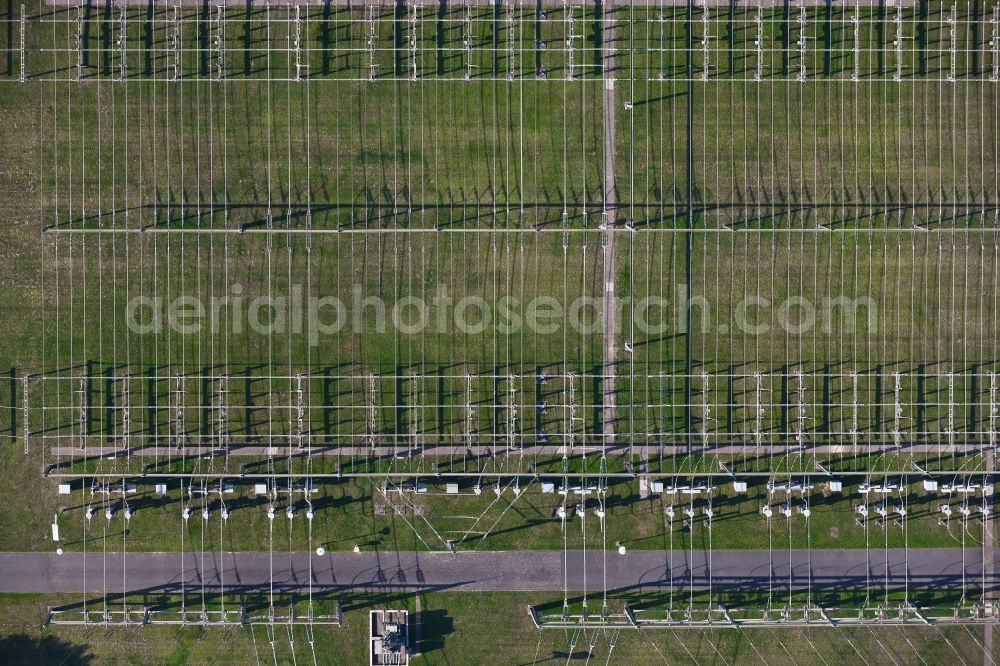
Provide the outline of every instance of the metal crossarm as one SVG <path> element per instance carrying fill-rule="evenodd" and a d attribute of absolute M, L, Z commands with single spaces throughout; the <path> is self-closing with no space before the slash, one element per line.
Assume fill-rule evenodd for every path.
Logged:
<path fill-rule="evenodd" d="M 120 9 L 119 30 L 118 42 L 117 44 L 119 51 L 119 81 L 122 82 L 126 81 L 127 73 L 127 14 L 125 2 L 122 2 Z"/>
<path fill-rule="evenodd" d="M 298 5 L 294 5 L 294 13 L 291 6 L 288 7 L 289 19 L 295 27 L 295 34 L 292 43 L 292 47 L 295 53 L 295 81 L 302 81 L 302 69 L 304 66 L 302 63 L 302 20 Z"/>
<path fill-rule="evenodd" d="M 703 61 L 701 79 L 706 82 L 709 79 L 710 67 L 710 41 L 711 33 L 710 12 L 708 0 L 703 1 L 702 24 L 702 37 L 701 44 Z"/>
<path fill-rule="evenodd" d="M 225 75 L 225 9 L 223 5 L 218 5 L 216 17 L 216 33 L 215 38 L 216 60 L 217 70 L 216 75 L 216 79 L 221 81 Z"/>
<path fill-rule="evenodd" d="M 183 447 L 186 431 L 184 417 L 184 378 L 179 374 L 175 376 L 174 403 L 173 433 L 174 445 L 178 448 Z"/>
<path fill-rule="evenodd" d="M 851 412 L 849 434 L 852 445 L 856 446 L 859 442 L 859 428 L 860 424 L 859 413 L 859 398 L 858 375 L 853 369 L 850 373 L 851 385 Z"/>
<path fill-rule="evenodd" d="M 229 431 L 228 420 L 228 387 L 229 379 L 228 375 L 222 375 L 217 378 L 216 401 L 216 437 L 220 445 L 224 447 L 228 444 L 228 435 Z"/>
<path fill-rule="evenodd" d="M 302 79 L 302 70 L 304 66 L 302 62 L 301 53 L 301 26 L 300 7 L 297 3 L 294 7 L 294 15 L 293 19 L 294 27 L 294 43 L 295 65 L 295 81 L 299 83 Z"/>
<path fill-rule="evenodd" d="M 765 419 L 767 407 L 767 402 L 765 398 L 766 390 L 763 384 L 763 378 L 760 372 L 754 374 L 755 383 L 754 404 L 754 423 L 753 434 L 756 445 L 762 445 L 765 435 Z"/>
<path fill-rule="evenodd" d="M 566 434 L 565 441 L 566 441 L 565 454 L 571 453 L 575 445 L 575 437 L 577 417 L 577 409 L 575 379 L 574 373 L 568 373 L 565 378 L 567 389 L 567 422 L 565 430 Z"/>
<path fill-rule="evenodd" d="M 422 394 L 421 387 L 422 383 L 418 375 L 414 374 L 410 377 L 413 385 L 413 394 L 412 403 L 409 408 L 412 413 L 412 417 L 410 420 L 410 433 L 413 447 L 418 449 L 421 430 L 420 415 L 420 407 L 422 404 Z"/>
<path fill-rule="evenodd" d="M 182 70 L 180 62 L 181 58 L 181 30 L 182 26 L 179 16 L 180 10 L 179 6 L 173 5 L 173 10 L 170 16 L 170 34 L 171 58 L 169 62 L 170 80 L 175 82 L 180 80 L 182 74 Z"/>
<path fill-rule="evenodd" d="M 296 416 L 295 437 L 298 449 L 302 449 L 304 445 L 305 429 L 305 410 L 304 401 L 303 378 L 301 373 L 296 376 L 296 397 L 295 412 Z"/>
<path fill-rule="evenodd" d="M 472 7 L 471 3 L 466 3 L 466 14 L 464 28 L 464 45 L 466 60 L 466 71 L 465 80 L 472 80 L 473 65 L 472 56 L 473 32 Z"/>
<path fill-rule="evenodd" d="M 997 421 L 1000 416 L 1000 409 L 998 409 L 997 396 L 997 377 L 995 373 L 991 371 L 988 374 L 989 380 L 988 399 L 989 403 L 987 428 L 988 442 L 991 448 L 995 445 Z"/>
<path fill-rule="evenodd" d="M 807 385 L 804 373 L 796 372 L 797 386 L 797 422 L 795 436 L 796 443 L 800 444 L 804 443 L 808 431 L 807 426 L 808 412 Z"/>
<path fill-rule="evenodd" d="M 86 375 L 79 376 L 79 386 L 77 391 L 78 423 L 79 449 L 84 450 L 86 443 L 86 439 L 89 434 L 88 429 L 87 390 L 88 379 Z"/>
<path fill-rule="evenodd" d="M 660 51 L 659 66 L 657 76 L 657 81 L 664 81 L 667 77 L 667 27 L 668 21 L 666 16 L 662 14 L 658 17 L 659 29 L 659 53 Z"/>
<path fill-rule="evenodd" d="M 947 78 L 948 82 L 954 82 L 956 79 L 958 55 L 957 52 L 958 39 L 957 32 L 957 7 L 953 3 L 946 21 L 949 27 L 949 38 L 950 42 L 949 55 L 949 72 Z"/>
<path fill-rule="evenodd" d="M 948 372 L 946 377 L 947 381 L 947 401 L 946 434 L 949 446 L 954 443 L 955 429 L 955 380 L 953 372 Z"/>
<path fill-rule="evenodd" d="M 1000 80 L 1000 2 L 994 6 L 993 14 L 990 19 L 991 33 L 991 38 L 989 43 L 992 57 L 991 67 L 990 80 L 994 82 Z"/>
<path fill-rule="evenodd" d="M 83 9 L 81 5 L 77 5 L 76 10 L 76 27 L 75 46 L 77 54 L 76 71 L 77 82 L 83 79 L 83 70 L 84 52 L 83 48 L 84 34 Z"/>
<path fill-rule="evenodd" d="M 369 374 L 369 422 L 368 424 L 370 445 L 374 448 L 376 444 L 377 426 L 377 384 L 375 374 Z"/>
<path fill-rule="evenodd" d="M 764 30 L 763 7 L 758 5 L 756 14 L 754 19 L 756 28 L 755 50 L 756 52 L 756 67 L 753 80 L 758 82 L 762 80 L 764 75 L 765 52 L 764 51 Z"/>
<path fill-rule="evenodd" d="M 893 372 L 893 422 L 892 437 L 895 445 L 898 447 L 902 445 L 903 436 L 902 423 L 903 417 L 902 394 L 902 375 L 898 372 Z"/>
<path fill-rule="evenodd" d="M 25 5 L 21 4 L 20 8 L 19 31 L 19 82 L 24 84 L 26 80 L 25 67 L 25 36 L 27 24 Z"/>
<path fill-rule="evenodd" d="M 466 375 L 467 386 L 466 395 L 466 438 L 467 444 L 470 449 L 475 443 L 475 434 L 476 430 L 475 423 L 475 413 L 473 393 L 473 383 L 471 375 Z"/>
<path fill-rule="evenodd" d="M 895 19 L 896 32 L 894 44 L 896 60 L 896 70 L 894 74 L 894 80 L 898 82 L 902 80 L 903 76 L 904 60 L 904 47 L 903 49 L 904 36 L 903 11 L 901 3 L 897 8 Z"/>
<path fill-rule="evenodd" d="M 565 20 L 567 24 L 566 32 L 567 68 L 567 73 L 566 78 L 572 81 L 575 77 L 575 41 L 577 37 L 575 30 L 575 22 L 574 7 L 564 0 L 563 5 Z"/>
<path fill-rule="evenodd" d="M 508 397 L 509 401 L 508 412 L 508 440 L 510 450 L 518 450 L 518 445 L 517 439 L 518 433 L 518 410 L 516 380 L 516 376 L 512 374 L 509 377 Z"/>
<path fill-rule="evenodd" d="M 861 66 L 861 34 L 860 11 L 860 5 L 855 5 L 854 12 L 851 19 L 853 30 L 853 67 L 851 79 L 856 82 L 860 80 Z"/>
<path fill-rule="evenodd" d="M 23 435 L 24 453 L 28 454 L 28 447 L 30 431 L 29 420 L 29 376 L 25 374 L 22 378 L 22 421 Z"/>
<path fill-rule="evenodd" d="M 702 374 L 703 380 L 703 386 L 702 425 L 701 427 L 703 444 L 707 447 L 709 443 L 711 429 L 709 424 L 712 420 L 712 416 L 710 394 L 711 389 L 710 382 L 710 376 L 707 372 Z"/>
<path fill-rule="evenodd" d="M 374 81 L 376 77 L 376 70 L 377 66 L 376 57 L 377 28 L 378 12 L 378 6 L 369 2 L 367 9 L 369 33 L 367 42 L 369 54 L 369 80 Z"/>
<path fill-rule="evenodd" d="M 412 68 L 411 75 L 411 79 L 415 81 L 418 79 L 418 53 L 417 49 L 418 41 L 418 22 L 419 4 L 415 2 L 411 5 L 410 34 L 411 66 Z"/>
<path fill-rule="evenodd" d="M 801 82 L 807 81 L 807 61 L 808 57 L 807 46 L 808 41 L 807 28 L 807 11 L 804 4 L 800 6 L 800 11 L 798 20 L 799 26 L 799 34 L 798 39 L 800 67 L 797 79 Z"/>
<path fill-rule="evenodd" d="M 128 456 L 130 448 L 130 375 L 125 375 L 122 380 L 121 432 L 125 450 Z"/>
<path fill-rule="evenodd" d="M 508 56 L 508 80 L 513 81 L 516 77 L 516 69 L 515 50 L 517 38 L 515 23 L 515 16 L 517 12 L 516 0 L 512 0 L 509 6 L 509 10 L 507 14 L 507 20 L 508 42 L 507 48 Z"/>

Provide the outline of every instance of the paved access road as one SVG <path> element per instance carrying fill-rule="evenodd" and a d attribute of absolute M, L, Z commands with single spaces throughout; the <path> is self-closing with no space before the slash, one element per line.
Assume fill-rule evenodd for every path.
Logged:
<path fill-rule="evenodd" d="M 981 550 L 962 549 L 934 549 L 888 550 L 858 550 L 791 551 L 791 570 L 788 551 L 775 551 L 770 564 L 768 551 L 719 551 L 711 553 L 694 551 L 689 567 L 687 552 L 673 552 L 659 551 L 631 551 L 625 554 L 569 551 L 567 572 L 562 552 L 479 552 L 327 553 L 322 556 L 300 552 L 273 554 L 273 577 L 276 591 L 307 587 L 311 577 L 314 589 L 364 589 L 486 591 L 563 591 L 565 578 L 571 591 L 600 590 L 605 586 L 603 562 L 606 557 L 608 589 L 648 588 L 681 587 L 705 587 L 710 577 L 714 587 L 760 587 L 773 579 L 774 586 L 787 588 L 790 574 L 793 587 L 831 588 L 865 587 L 867 577 L 874 589 L 885 585 L 888 559 L 888 585 L 900 588 L 907 580 L 912 587 L 955 586 L 964 583 L 975 590 L 982 586 Z M 101 554 L 0 553 L 0 592 L 65 592 L 178 591 L 185 586 L 233 589 L 266 587 L 271 580 L 272 560 L 267 552 L 210 553 L 185 553 L 126 553 Z M 998 583 L 994 574 L 986 585 L 992 589 Z"/>

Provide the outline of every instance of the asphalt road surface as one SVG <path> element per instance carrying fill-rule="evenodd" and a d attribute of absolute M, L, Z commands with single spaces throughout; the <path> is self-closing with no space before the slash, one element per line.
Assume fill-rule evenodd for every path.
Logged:
<path fill-rule="evenodd" d="M 100 553 L 0 553 L 0 592 L 132 592 L 145 591 L 178 592 L 184 587 L 221 588 L 232 591 L 267 586 L 273 575 L 275 590 L 305 589 L 311 579 L 315 590 L 356 589 L 487 591 L 563 591 L 565 577 L 569 591 L 596 591 L 604 589 L 603 560 L 607 562 L 607 589 L 687 587 L 704 588 L 711 579 L 714 588 L 758 587 L 772 581 L 777 589 L 788 589 L 789 573 L 794 588 L 863 588 L 869 582 L 873 588 L 898 587 L 960 586 L 976 589 L 982 588 L 982 550 L 953 548 L 911 549 L 907 555 L 902 549 L 792 551 L 790 568 L 788 551 L 774 551 L 770 564 L 768 551 L 718 551 L 711 553 L 694 551 L 689 567 L 687 552 L 658 551 L 631 551 L 622 556 L 613 551 L 569 551 L 567 571 L 561 551 L 533 552 L 340 552 L 323 554 L 275 552 L 272 563 L 268 552 L 205 553 L 203 566 L 201 553 Z M 986 587 L 996 588 L 996 575 L 991 575 Z"/>

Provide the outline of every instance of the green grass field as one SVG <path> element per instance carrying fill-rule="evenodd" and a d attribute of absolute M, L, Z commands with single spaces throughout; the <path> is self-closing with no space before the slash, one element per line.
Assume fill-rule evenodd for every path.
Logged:
<path fill-rule="evenodd" d="M 985 473 L 993 428 L 1000 269 L 1000 84 L 989 79 L 998 63 L 984 2 L 957 3 L 953 57 L 949 8 L 922 1 L 902 9 L 901 82 L 892 81 L 897 65 L 895 7 L 862 7 L 856 34 L 850 7 L 773 8 L 743 7 L 587 7 L 483 6 L 330 6 L 290 7 L 228 6 L 221 34 L 215 7 L 127 6 L 122 55 L 119 7 L 55 7 L 27 1 L 24 63 L 20 56 L 20 2 L 0 6 L 0 216 L 4 221 L 0 245 L 0 435 L 0 549 L 47 552 L 47 524 L 56 513 L 70 551 L 277 550 L 430 550 L 599 549 L 620 542 L 635 550 L 982 546 L 981 521 L 939 523 L 941 496 L 919 490 L 920 469 Z M 419 663 L 665 662 L 698 664 L 971 662 L 982 657 L 982 630 L 960 627 L 714 631 L 539 632 L 529 622 L 528 605 L 561 606 L 551 595 L 423 594 Z M 280 628 L 273 647 L 266 629 L 38 629 L 46 606 L 79 603 L 80 598 L 0 597 L 9 619 L 0 631 L 0 653 L 13 663 L 233 663 L 312 659 L 305 631 Z M 541 494 L 537 474 L 658 474 L 815 472 L 819 467 L 907 480 L 907 523 L 857 524 L 857 477 L 838 496 L 817 485 L 808 495 L 813 517 L 763 519 L 759 508 L 778 505 L 758 475 L 744 496 L 717 480 L 710 531 L 699 496 L 692 526 L 668 494 L 639 499 L 639 479 L 620 477 L 609 483 L 605 534 L 588 503 L 586 540 L 575 516 L 564 543 L 556 494 Z M 210 523 L 179 517 L 185 497 L 176 479 L 164 498 L 152 495 L 152 477 L 139 481 L 132 522 L 83 519 L 93 477 L 137 478 L 145 471 L 217 474 L 237 483 L 225 526 L 215 497 Z M 598 304 L 608 289 L 620 300 L 615 353 L 616 443 L 630 450 L 601 459 L 607 389 L 603 328 L 499 331 L 497 310 L 506 298 L 522 318 L 534 299 L 564 311 L 581 297 Z M 380 473 L 372 479 L 328 479 L 319 485 L 311 542 L 304 515 L 269 535 L 265 498 L 255 498 L 240 465 L 253 472 Z M 413 596 L 347 593 L 344 628 L 316 630 L 316 663 L 352 663 L 364 659 L 367 608 L 395 605 L 415 609 Z M 140 297 L 169 305 L 179 298 L 243 300 L 197 331 L 129 329 L 129 303 Z M 181 457 L 171 443 L 217 444 L 224 405 L 226 442 L 262 446 L 294 442 L 300 431 L 313 446 L 392 447 L 391 455 Z M 467 323 L 409 333 L 391 324 L 393 302 L 432 299 L 439 291 L 492 308 L 488 323 L 474 308 Z M 311 334 L 293 302 L 331 296 L 349 304 L 342 329 Z M 614 255 L 605 254 L 606 94 L 614 78 Z M 836 298 L 869 299 L 871 312 L 819 314 L 814 325 L 795 332 L 801 311 L 782 312 L 789 300 L 817 305 Z M 432 487 L 427 495 L 382 495 L 383 474 L 417 474 Z M 285 318 L 287 331 L 255 331 L 243 317 L 263 298 L 284 298 L 261 322 Z M 478 475 L 517 472 L 523 492 L 495 497 L 489 479 L 472 495 Z M 519 454 L 518 447 L 571 441 L 588 455 Z M 155 456 L 102 457 L 98 446 L 123 447 L 155 446 Z M 447 496 L 437 472 L 469 474 L 459 496 Z M 40 474 L 47 471 L 78 477 L 68 498 Z M 613 599 L 662 606 L 662 594 Z M 639 312 L 631 304 L 660 298 L 660 310 Z M 923 450 L 878 451 L 895 439 Z M 698 301 L 684 323 L 682 293 Z M 748 299 L 757 299 L 750 323 L 740 322 Z M 384 327 L 377 307 L 363 299 L 389 304 Z M 461 452 L 466 444 L 491 447 L 488 453 Z M 752 593 L 732 603 L 760 605 Z M 436 457 L 439 444 L 460 448 Z"/>
<path fill-rule="evenodd" d="M 748 664 L 766 660 L 772 663 L 849 663 L 896 664 L 919 658 L 972 663 L 982 657 L 982 636 L 966 628 L 912 626 L 874 631 L 865 628 L 831 629 L 756 629 L 717 631 L 695 629 L 669 632 L 625 630 L 617 634 L 605 630 L 572 632 L 536 630 L 530 621 L 527 606 L 550 601 L 537 595 L 432 593 L 421 596 L 420 656 L 412 663 L 427 664 L 479 663 L 558 663 L 587 659 L 619 663 Z M 86 629 L 67 627 L 40 629 L 38 619 L 50 605 L 61 601 L 29 595 L 4 595 L 3 602 L 9 613 L 0 641 L 6 654 L 19 663 L 55 664 L 64 663 L 248 663 L 258 659 L 286 664 L 313 659 L 305 630 L 276 626 L 273 658 L 268 626 L 209 631 L 200 628 Z M 413 598 L 389 594 L 373 597 L 359 594 L 345 601 L 344 626 L 339 628 L 315 627 L 316 663 L 337 664 L 366 658 L 367 609 L 373 605 L 414 609 Z M 484 618 L 490 618 L 489 641 L 482 640 Z"/>
<path fill-rule="evenodd" d="M 596 514 L 597 500 L 588 500 L 585 533 L 575 508 L 578 498 L 570 498 L 571 515 L 565 543 L 557 510 L 563 501 L 560 494 L 542 494 L 539 481 L 525 480 L 517 497 L 508 481 L 501 484 L 503 492 L 498 499 L 491 483 L 484 484 L 481 495 L 474 495 L 472 481 L 460 485 L 460 495 L 446 495 L 444 485 L 430 479 L 427 494 L 382 492 L 380 483 L 362 479 L 322 484 L 311 498 L 316 515 L 312 525 L 312 543 L 301 492 L 295 499 L 298 519 L 289 524 L 282 519 L 269 531 L 266 513 L 268 498 L 254 496 L 252 484 L 234 480 L 234 493 L 223 498 L 231 517 L 223 524 L 217 490 L 206 498 L 182 492 L 177 482 L 169 482 L 167 496 L 154 495 L 152 483 L 142 483 L 128 502 L 135 515 L 124 536 L 128 551 L 216 550 L 243 551 L 266 547 L 278 550 L 351 550 L 355 545 L 367 550 L 446 550 L 450 540 L 460 550 L 522 550 L 603 549 L 622 541 L 630 548 L 683 551 L 688 549 L 849 548 L 880 547 L 981 547 L 982 528 L 976 496 L 968 501 L 973 514 L 964 526 L 957 511 L 961 498 L 909 488 L 905 495 L 862 497 L 854 484 L 845 484 L 843 493 L 831 493 L 821 485 L 790 502 L 796 513 L 787 521 L 778 511 L 788 500 L 782 492 L 770 496 L 762 482 L 752 486 L 748 493 L 734 493 L 730 484 L 718 481 L 714 492 L 694 498 L 656 494 L 640 500 L 637 482 L 614 482 L 607 491 L 605 533 Z M 5 550 L 35 550 L 48 517 L 58 512 L 64 549 L 121 552 L 123 523 L 120 499 L 111 499 L 119 512 L 110 524 L 103 519 L 105 498 L 75 484 L 72 497 L 54 497 L 45 487 L 38 493 L 36 506 L 45 506 L 16 529 L 9 530 L 0 544 Z M 867 528 L 856 512 L 855 506 L 866 501 L 870 511 Z M 944 523 L 939 504 L 948 503 L 955 512 L 950 522 Z M 690 528 L 682 511 L 692 503 L 697 516 Z M 892 516 L 880 521 L 875 506 L 882 501 Z M 807 500 L 813 512 L 808 522 L 797 510 Z M 899 503 L 907 508 L 905 527 L 894 511 Z M 771 506 L 775 516 L 768 522 L 760 513 L 763 506 Z M 186 523 L 180 518 L 183 506 L 191 507 L 193 517 Z M 201 518 L 201 507 L 207 505 L 212 512 L 208 525 Z M 96 516 L 89 523 L 84 516 L 85 507 L 94 506 Z M 288 493 L 279 496 L 276 504 L 282 516 Z M 710 505 L 715 514 L 710 527 L 704 512 Z"/>

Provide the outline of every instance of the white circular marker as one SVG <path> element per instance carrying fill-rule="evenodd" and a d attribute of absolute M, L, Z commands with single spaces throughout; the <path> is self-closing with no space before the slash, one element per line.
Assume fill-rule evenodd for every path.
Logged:
<path fill-rule="evenodd" d="M 325 555 L 325 548 L 319 546 L 316 550 L 316 555 L 321 556 Z"/>
<path fill-rule="evenodd" d="M 625 545 L 619 545 L 618 550 L 619 555 L 623 555 L 626 553 L 626 549 Z"/>
<path fill-rule="evenodd" d="M 64 552 L 64 551 L 61 547 L 56 549 L 56 554 L 61 556 Z"/>

